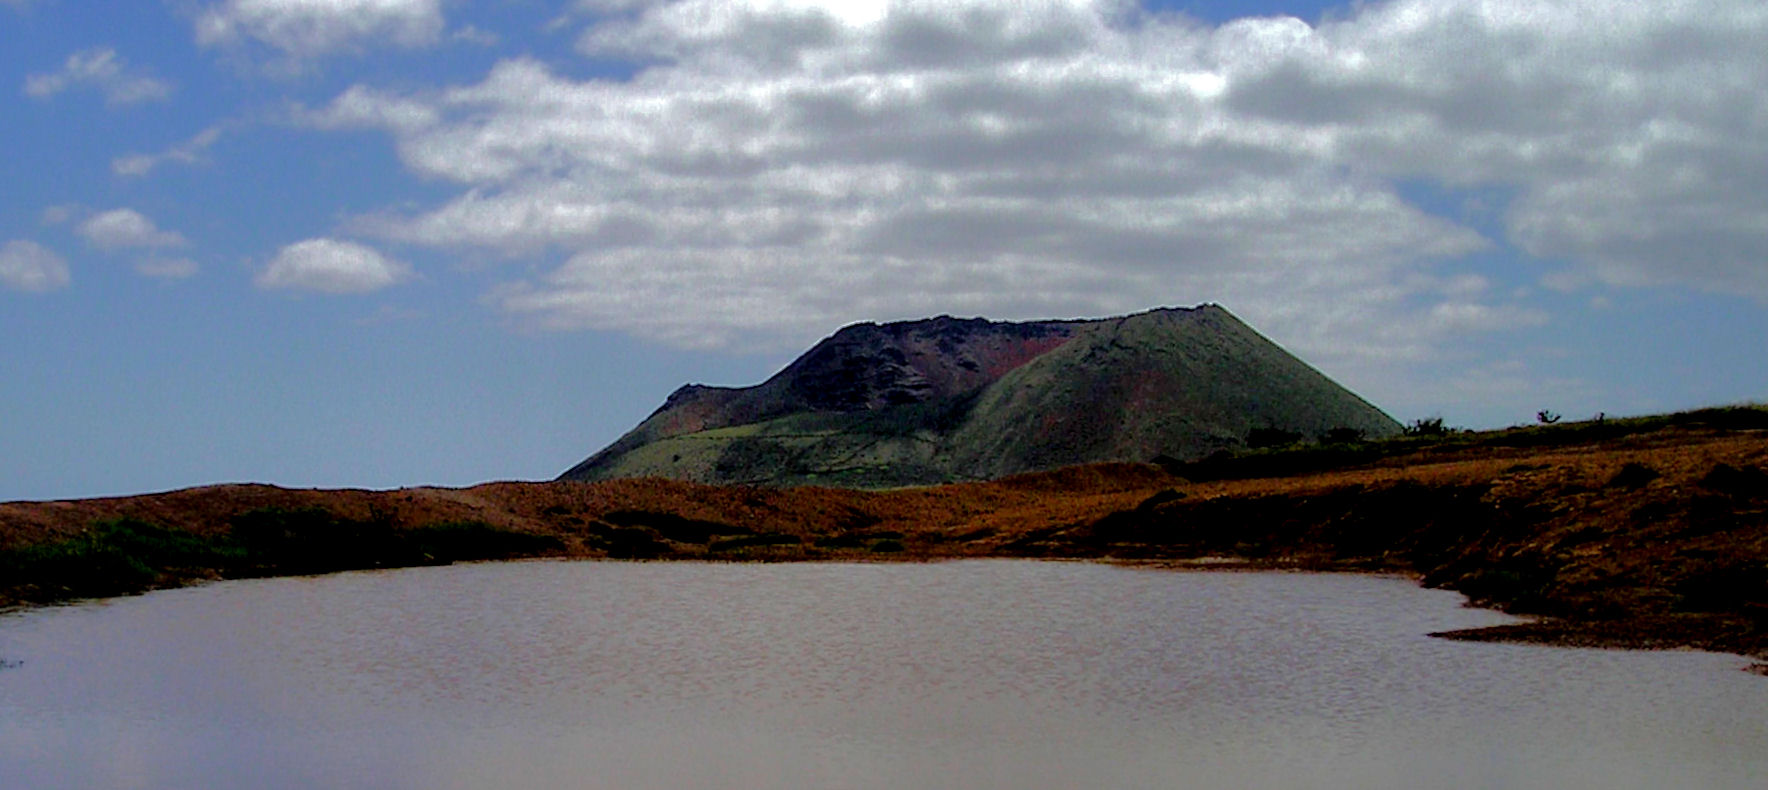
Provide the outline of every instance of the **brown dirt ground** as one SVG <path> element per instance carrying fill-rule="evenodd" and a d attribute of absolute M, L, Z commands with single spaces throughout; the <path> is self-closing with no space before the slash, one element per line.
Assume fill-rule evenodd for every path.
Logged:
<path fill-rule="evenodd" d="M 1446 636 L 1638 647 L 1702 647 L 1768 658 L 1768 490 L 1768 432 L 1677 428 L 1577 446 L 1424 451 L 1359 467 L 1289 477 L 1192 483 L 1151 465 L 1105 464 L 975 483 L 874 492 L 821 488 L 716 487 L 653 479 L 587 483 L 490 483 L 463 489 L 297 490 L 250 484 L 217 485 L 141 496 L 64 501 L 0 503 L 0 551 L 76 537 L 100 521 L 129 517 L 210 537 L 225 535 L 234 516 L 262 508 L 322 508 L 342 518 L 380 521 L 404 528 L 464 520 L 558 538 L 560 556 L 615 557 L 611 535 L 640 536 L 643 557 L 736 560 L 856 559 L 901 560 L 999 556 L 1077 557 L 1207 564 L 1221 557 L 1258 566 L 1411 572 L 1427 584 L 1463 590 L 1478 604 L 1540 616 L 1535 623 Z M 671 518 L 710 524 L 714 535 L 768 536 L 766 541 L 684 537 L 670 530 Z M 1656 475 L 1631 482 L 1620 473 L 1632 464 Z M 161 587 L 201 579 L 199 575 L 161 579 Z"/>

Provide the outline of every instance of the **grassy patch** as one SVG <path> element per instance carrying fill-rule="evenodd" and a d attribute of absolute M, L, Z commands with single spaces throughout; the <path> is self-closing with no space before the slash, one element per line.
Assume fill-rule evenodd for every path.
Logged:
<path fill-rule="evenodd" d="M 799 537 L 789 534 L 765 532 L 712 541 L 707 548 L 708 553 L 728 552 L 757 547 L 800 545 L 802 541 Z"/>
<path fill-rule="evenodd" d="M 649 528 L 665 539 L 683 543 L 706 544 L 715 536 L 722 536 L 752 534 L 755 530 L 721 522 L 689 518 L 666 512 L 638 510 L 619 510 L 605 514 L 601 520 L 619 527 Z"/>
<path fill-rule="evenodd" d="M 321 508 L 284 509 L 268 507 L 234 516 L 229 541 L 243 551 L 243 568 L 249 572 L 266 572 L 272 575 L 331 572 L 339 570 L 443 564 L 459 561 L 505 558 L 538 554 L 559 548 L 555 538 L 500 529 L 479 521 L 451 522 L 404 529 L 396 527 L 388 517 L 380 516 L 365 520 L 343 518 Z"/>
<path fill-rule="evenodd" d="M 560 549 L 561 543 L 554 537 L 501 529 L 479 521 L 446 522 L 405 531 L 405 539 L 415 546 L 419 555 L 429 562 L 448 563 L 463 561 L 502 559 L 540 555 Z"/>
<path fill-rule="evenodd" d="M 873 551 L 901 551 L 904 534 L 897 530 L 851 532 L 818 538 L 814 543 L 817 548 L 854 549 L 868 548 Z M 878 548 L 885 544 L 894 544 L 895 548 Z"/>
<path fill-rule="evenodd" d="M 1185 462 L 1165 456 L 1154 460 L 1171 474 L 1197 482 L 1296 476 L 1367 464 L 1404 455 L 1486 449 L 1544 449 L 1606 441 L 1673 428 L 1733 431 L 1768 429 L 1768 406 L 1740 405 L 1696 410 L 1671 414 L 1528 426 L 1477 432 L 1445 428 L 1431 421 L 1419 421 L 1433 427 L 1421 428 L 1416 424 L 1403 435 L 1374 441 L 1328 441 L 1260 447 L 1238 451 L 1223 450 L 1200 460 Z M 1616 485 L 1643 485 L 1637 471 Z"/>
<path fill-rule="evenodd" d="M 199 579 L 303 574 L 369 568 L 446 564 L 458 561 L 533 556 L 560 548 L 557 539 L 500 529 L 481 522 L 452 522 L 400 530 L 385 519 L 362 521 L 340 518 L 320 508 L 290 509 L 271 508 L 248 511 L 232 518 L 230 534 L 207 537 L 134 519 L 100 522 L 78 537 L 0 552 L 0 597 L 37 602 L 128 594 Z"/>
<path fill-rule="evenodd" d="M 122 594 L 142 590 L 154 585 L 167 570 L 212 568 L 237 562 L 240 550 L 178 530 L 171 530 L 133 518 L 97 523 L 87 533 L 71 539 L 0 552 L 0 577 L 6 580 L 4 586 L 24 600 L 43 601 Z"/>
<path fill-rule="evenodd" d="M 590 525 L 591 544 L 605 551 L 608 557 L 616 559 L 651 559 L 663 556 L 671 551 L 669 545 L 659 538 L 654 530 L 643 527 L 626 527 L 600 522 Z"/>

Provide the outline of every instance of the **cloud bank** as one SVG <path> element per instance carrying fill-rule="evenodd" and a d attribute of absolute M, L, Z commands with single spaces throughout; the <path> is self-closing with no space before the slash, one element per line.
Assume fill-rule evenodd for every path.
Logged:
<path fill-rule="evenodd" d="M 847 320 L 949 312 L 1011 317 L 1106 314 L 1164 304 L 1220 301 L 1320 353 L 1415 358 L 1444 336 L 1541 323 L 1547 317 L 1488 281 L 1458 273 L 1455 262 L 1504 244 L 1526 251 L 1549 283 L 1681 287 L 1768 297 L 1768 114 L 1758 96 L 1768 80 L 1768 14 L 1752 3 L 1694 0 L 1677 4 L 1408 0 L 1372 5 L 1314 27 L 1293 18 L 1240 19 L 1217 28 L 1111 1 L 837 3 L 684 1 L 598 4 L 577 43 L 583 56 L 643 64 L 632 78 L 577 79 L 533 58 L 503 60 L 479 82 L 426 91 L 358 85 L 299 118 L 318 129 L 383 129 L 412 173 L 460 186 L 445 204 L 356 218 L 355 233 L 467 255 L 548 263 L 490 294 L 492 304 L 543 327 L 615 329 L 690 347 L 800 340 Z M 1501 197 L 1488 231 L 1407 194 L 1414 185 Z"/>
<path fill-rule="evenodd" d="M 268 47 L 291 59 L 302 60 L 343 52 L 356 52 L 380 43 L 409 48 L 434 44 L 440 37 L 444 24 L 440 0 L 229 0 L 205 8 L 195 20 L 196 39 L 200 45 L 237 47 L 249 43 Z"/>

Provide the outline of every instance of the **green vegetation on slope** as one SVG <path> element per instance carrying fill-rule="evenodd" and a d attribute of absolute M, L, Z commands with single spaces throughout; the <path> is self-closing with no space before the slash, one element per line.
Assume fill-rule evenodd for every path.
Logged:
<path fill-rule="evenodd" d="M 182 530 L 169 530 L 134 518 L 96 523 L 88 532 L 75 538 L 0 552 L 0 602 L 9 596 L 38 603 L 69 598 L 111 596 L 151 588 L 164 574 L 178 575 L 182 569 L 206 569 L 231 565 L 245 557 L 240 547 L 204 539 Z"/>
<path fill-rule="evenodd" d="M 282 509 L 265 507 L 236 515 L 230 533 L 211 538 L 130 518 L 99 522 L 77 537 L 0 552 L 0 603 L 8 599 L 36 602 L 117 595 L 182 584 L 195 579 L 313 574 L 346 570 L 444 564 L 460 561 L 531 556 L 559 548 L 557 538 L 501 530 L 480 522 L 454 522 L 400 530 L 384 520 L 360 521 L 340 518 L 321 508 Z"/>
<path fill-rule="evenodd" d="M 1201 308 L 1191 311 L 1158 311 L 1093 323 L 1074 340 L 1022 366 L 987 388 L 951 440 L 952 466 L 980 479 L 1100 460 L 1150 461 L 1158 457 L 1201 458 L 1219 450 L 1242 448 L 1255 431 L 1279 429 L 1314 438 L 1335 430 L 1350 430 L 1377 437 L 1399 433 L 1399 424 L 1219 308 Z"/>
<path fill-rule="evenodd" d="M 1322 472 L 1423 455 L 1526 449 L 1546 449 L 1620 440 L 1670 429 L 1703 429 L 1728 431 L 1768 429 L 1768 406 L 1734 405 L 1658 415 L 1595 419 L 1583 422 L 1547 424 L 1479 432 L 1448 429 L 1416 431 L 1374 440 L 1347 437 L 1342 441 L 1307 442 L 1298 437 L 1283 444 L 1239 451 L 1222 451 L 1198 460 L 1184 461 L 1167 456 L 1154 461 L 1173 475 L 1195 482 L 1283 477 Z"/>
<path fill-rule="evenodd" d="M 1026 324 L 935 321 L 851 327 L 818 346 L 765 384 L 743 390 L 686 389 L 621 440 L 566 473 L 565 479 L 596 480 L 630 477 L 663 477 L 715 484 L 820 485 L 883 488 L 985 479 L 1086 463 L 1203 457 L 1219 449 L 1243 447 L 1262 430 L 1314 438 L 1339 433 L 1378 437 L 1399 433 L 1399 424 L 1214 305 L 1182 310 L 1160 310 L 1114 319 Z M 970 333 L 983 332 L 997 363 L 987 374 L 968 355 L 984 344 Z M 1002 350 L 1015 341 L 1025 345 L 1017 352 Z M 923 332 L 940 338 L 929 346 Z"/>

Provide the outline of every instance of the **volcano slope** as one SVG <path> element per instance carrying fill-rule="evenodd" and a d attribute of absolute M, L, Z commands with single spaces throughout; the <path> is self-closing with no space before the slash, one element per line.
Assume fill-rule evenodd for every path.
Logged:
<path fill-rule="evenodd" d="M 654 476 L 714 484 L 818 485 L 876 488 L 987 479 L 1078 464 L 1201 458 L 1219 450 L 1243 448 L 1260 436 L 1322 437 L 1330 432 L 1376 438 L 1398 434 L 1400 426 L 1387 415 L 1282 349 L 1217 305 L 1203 305 L 1100 320 L 1015 323 L 945 317 L 909 322 L 852 325 L 825 339 L 764 383 L 743 389 L 686 385 L 632 431 L 567 471 L 560 479 L 585 481 Z"/>

